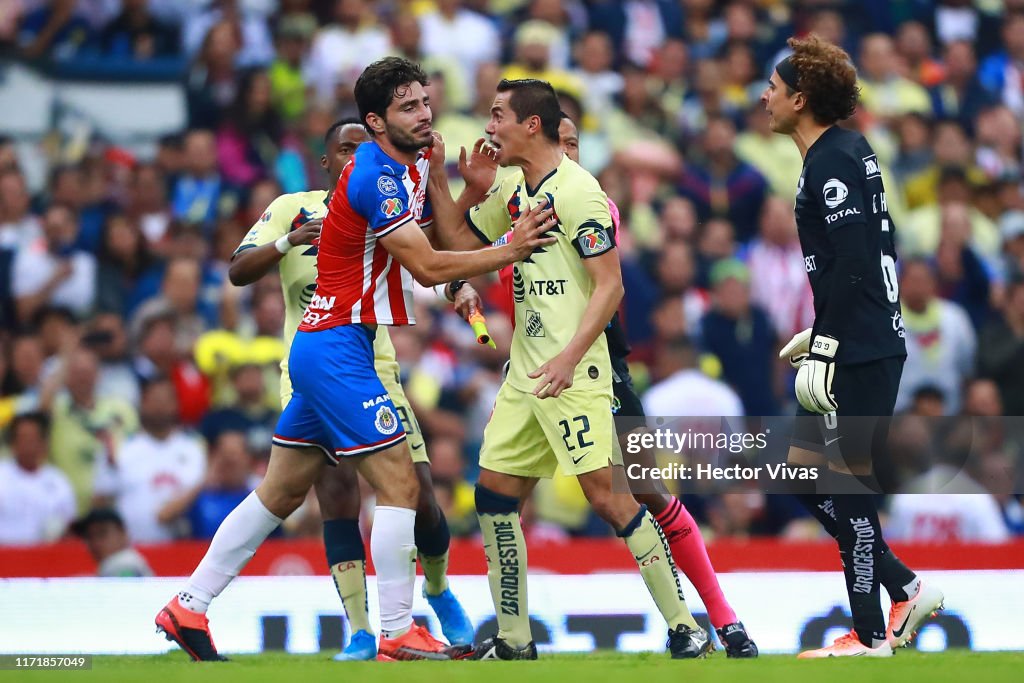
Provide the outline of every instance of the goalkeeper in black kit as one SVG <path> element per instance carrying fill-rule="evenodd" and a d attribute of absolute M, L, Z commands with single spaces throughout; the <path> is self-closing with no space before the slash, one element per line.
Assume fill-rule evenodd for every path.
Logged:
<path fill-rule="evenodd" d="M 862 134 L 835 125 L 854 113 L 859 92 L 855 69 L 842 49 L 813 36 L 805 40 L 789 39 L 793 53 L 778 64 L 762 97 L 774 132 L 791 136 L 804 159 L 795 199 L 796 222 L 814 302 L 815 325 L 796 336 L 781 352 L 797 369 L 795 392 L 800 405 L 789 451 L 789 464 L 822 469 L 796 496 L 838 542 L 855 628 L 827 647 L 802 653 L 801 658 L 848 656 L 892 656 L 893 649 L 906 644 L 929 616 L 942 607 L 943 593 L 920 579 L 891 552 L 882 536 L 875 499 L 874 460 L 883 456 L 889 420 L 892 416 L 906 354 L 905 337 L 899 300 L 894 233 L 877 158 Z M 880 605 L 880 585 L 885 587 L 893 603 L 887 627 Z M 831 495 L 814 491 L 822 482 Z"/>

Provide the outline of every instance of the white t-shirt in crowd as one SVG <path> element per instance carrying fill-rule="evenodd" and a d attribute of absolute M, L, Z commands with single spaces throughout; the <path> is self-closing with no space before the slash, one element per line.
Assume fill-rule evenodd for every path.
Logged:
<path fill-rule="evenodd" d="M 201 483 L 205 476 L 207 461 L 205 452 L 198 439 L 183 432 L 174 432 L 162 442 L 146 432 L 140 431 L 124 441 L 113 466 L 107 459 L 99 459 L 93 491 L 98 495 L 115 497 L 116 506 L 124 521 L 130 540 L 134 543 L 148 543 L 169 541 L 175 539 L 178 525 L 174 523 L 161 524 L 157 518 L 160 509 L 168 502 Z"/>
<path fill-rule="evenodd" d="M 650 417 L 720 417 L 743 416 L 744 412 L 741 400 L 734 390 L 725 383 L 707 376 L 697 369 L 686 369 L 677 372 L 651 387 L 642 398 L 645 414 Z"/>
<path fill-rule="evenodd" d="M 0 545 L 30 545 L 54 541 L 60 538 L 76 514 L 76 502 L 71 485 L 64 473 L 52 465 L 46 464 L 31 472 L 22 468 L 11 458 L 0 459 Z"/>

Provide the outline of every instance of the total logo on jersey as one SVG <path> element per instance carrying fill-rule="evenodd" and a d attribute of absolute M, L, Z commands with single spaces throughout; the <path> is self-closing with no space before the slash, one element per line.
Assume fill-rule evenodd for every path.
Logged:
<path fill-rule="evenodd" d="M 825 203 L 828 208 L 835 208 L 841 205 L 847 198 L 849 194 L 848 188 L 845 183 L 835 178 L 831 178 L 824 184 L 822 192 Z"/>

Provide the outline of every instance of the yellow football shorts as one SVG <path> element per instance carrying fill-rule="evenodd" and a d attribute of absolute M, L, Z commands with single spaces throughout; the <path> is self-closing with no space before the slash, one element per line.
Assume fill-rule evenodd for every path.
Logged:
<path fill-rule="evenodd" d="M 523 477 L 551 478 L 559 464 L 564 473 L 577 476 L 608 466 L 613 453 L 614 433 L 611 404 L 611 387 L 606 391 L 577 391 L 570 388 L 556 398 L 539 399 L 532 394 L 515 389 L 505 382 L 498 393 L 492 415 L 485 429 L 480 457 L 480 466 L 496 472 Z"/>

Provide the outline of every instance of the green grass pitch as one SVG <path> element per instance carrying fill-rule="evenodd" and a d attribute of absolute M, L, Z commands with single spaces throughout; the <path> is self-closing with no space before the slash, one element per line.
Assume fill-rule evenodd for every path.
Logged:
<path fill-rule="evenodd" d="M 914 683 L 1019 682 L 1024 671 L 1024 652 L 986 653 L 959 651 L 932 653 L 905 651 L 888 660 L 850 659 L 799 661 L 791 656 L 766 656 L 754 661 L 728 660 L 721 651 L 704 661 L 672 661 L 667 654 L 629 654 L 609 652 L 582 654 L 543 655 L 538 662 L 476 662 L 336 663 L 322 655 L 267 654 L 235 657 L 227 664 L 192 664 L 181 651 L 159 656 L 94 657 L 92 671 L 35 672 L 0 672 L 0 680 L 41 681 L 55 680 L 76 682 L 111 681 L 130 683 L 278 683 L 296 681 L 300 683 L 408 683 L 412 681 L 441 681 L 448 683 L 565 683 L 607 681 L 627 682 L 680 681 L 687 683 L 743 681 L 753 683 L 836 683 L 841 681 Z"/>

